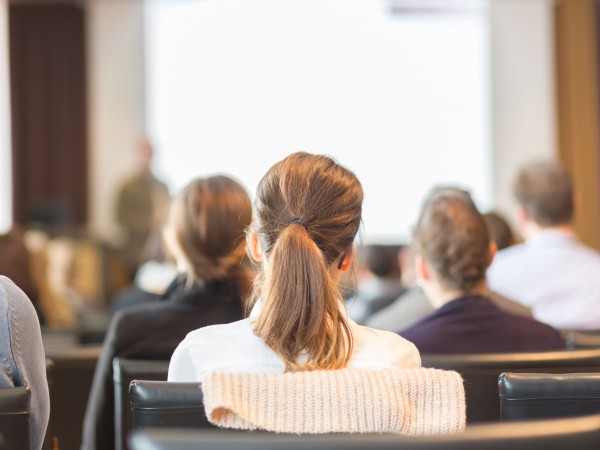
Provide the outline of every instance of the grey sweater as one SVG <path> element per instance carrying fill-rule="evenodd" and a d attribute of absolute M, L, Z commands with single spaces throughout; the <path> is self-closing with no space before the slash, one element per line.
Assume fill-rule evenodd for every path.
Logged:
<path fill-rule="evenodd" d="M 8 277 L 0 276 L 0 387 L 28 386 L 31 392 L 30 413 L 30 435 L 31 449 L 36 450 L 41 449 L 48 422 L 50 410 L 49 394 L 46 373 L 45 355 L 42 343 L 40 327 L 37 315 L 29 298 Z"/>

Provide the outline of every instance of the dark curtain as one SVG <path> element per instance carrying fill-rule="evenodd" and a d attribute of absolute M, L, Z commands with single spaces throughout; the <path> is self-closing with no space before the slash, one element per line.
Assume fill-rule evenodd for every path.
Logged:
<path fill-rule="evenodd" d="M 13 187 L 14 221 L 23 225 L 40 222 L 50 225 L 76 225 L 85 224 L 87 217 L 87 152 L 85 62 L 85 20 L 83 7 L 75 4 L 33 3 L 10 3 L 9 10 L 9 25 L 13 158 Z"/>

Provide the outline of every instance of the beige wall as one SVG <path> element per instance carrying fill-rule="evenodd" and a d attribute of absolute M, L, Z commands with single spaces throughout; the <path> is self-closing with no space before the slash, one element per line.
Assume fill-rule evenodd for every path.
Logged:
<path fill-rule="evenodd" d="M 493 186 L 496 208 L 514 220 L 515 203 L 512 194 L 512 184 L 518 170 L 522 165 L 535 160 L 557 158 L 554 52 L 553 2 L 546 0 L 492 0 L 490 5 L 491 25 L 491 40 L 493 157 L 492 162 L 494 180 Z"/>
<path fill-rule="evenodd" d="M 144 85 L 143 2 L 138 0 L 96 0 L 87 2 L 89 79 L 88 83 L 90 170 L 90 232 L 115 242 L 119 237 L 119 228 L 115 223 L 114 200 L 121 181 L 135 169 L 135 142 L 145 128 L 144 117 Z"/>
<path fill-rule="evenodd" d="M 536 159 L 556 157 L 556 151 L 553 2 L 548 0 L 490 0 L 492 58 L 491 62 L 493 152 L 492 159 L 495 206 L 507 215 L 512 215 L 514 204 L 511 193 L 511 186 L 517 170 L 522 164 Z M 133 142 L 144 127 L 143 3 L 137 0 L 96 0 L 89 3 L 89 43 L 90 67 L 89 94 L 90 116 L 91 230 L 99 235 L 113 239 L 118 237 L 118 228 L 114 223 L 113 201 L 120 181 L 134 166 Z"/>

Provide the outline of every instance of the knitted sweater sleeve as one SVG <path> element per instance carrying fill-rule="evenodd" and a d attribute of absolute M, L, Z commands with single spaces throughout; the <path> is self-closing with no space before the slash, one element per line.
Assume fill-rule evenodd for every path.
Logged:
<path fill-rule="evenodd" d="M 13 386 L 28 386 L 31 392 L 30 411 L 30 436 L 31 448 L 37 450 L 41 449 L 49 418 L 50 408 L 49 393 L 46 372 L 45 354 L 42 343 L 40 326 L 36 312 L 29 298 L 8 277 L 0 276 L 0 327 L 2 335 L 0 342 L 0 358 L 4 374 Z"/>

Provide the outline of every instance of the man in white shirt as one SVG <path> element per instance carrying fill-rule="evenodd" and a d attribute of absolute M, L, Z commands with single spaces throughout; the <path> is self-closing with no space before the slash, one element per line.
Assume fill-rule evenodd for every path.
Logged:
<path fill-rule="evenodd" d="M 527 242 L 499 251 L 488 273 L 488 281 L 491 289 L 509 297 L 517 299 L 532 309 L 534 318 L 560 329 L 600 329 L 600 254 L 579 242 L 572 223 L 574 215 L 574 201 L 572 181 L 567 171 L 557 163 L 538 163 L 525 167 L 519 174 L 515 188 L 515 194 L 519 204 L 519 219 L 521 231 Z"/>

